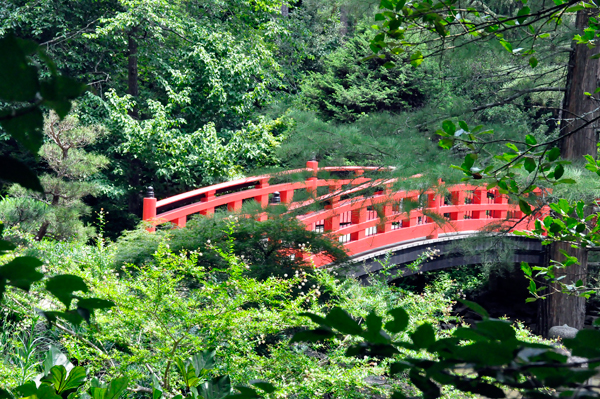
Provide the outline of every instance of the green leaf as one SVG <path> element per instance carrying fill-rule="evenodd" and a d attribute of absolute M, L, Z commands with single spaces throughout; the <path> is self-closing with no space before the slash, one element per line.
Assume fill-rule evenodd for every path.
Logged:
<path fill-rule="evenodd" d="M 480 322 L 476 323 L 475 327 L 477 331 L 493 339 L 504 342 L 507 342 L 516 338 L 516 334 L 510 323 L 506 321 L 500 320 L 494 320 L 488 319 Z"/>
<path fill-rule="evenodd" d="M 554 172 L 554 177 L 557 181 L 558 180 L 561 178 L 564 173 L 564 167 L 561 165 L 563 164 L 558 164 L 555 169 Z"/>
<path fill-rule="evenodd" d="M 0 180 L 3 180 L 7 182 L 16 183 L 25 188 L 40 192 L 44 191 L 39 179 L 36 174 L 29 169 L 25 164 L 7 155 L 0 155 Z M 18 170 L 20 173 L 13 173 Z"/>
<path fill-rule="evenodd" d="M 526 143 L 526 144 L 531 145 L 536 145 L 537 143 L 537 141 L 534 136 L 528 134 L 525 139 Z"/>
<path fill-rule="evenodd" d="M 86 91 L 86 86 L 79 83 L 75 80 L 62 75 L 54 75 L 49 80 L 42 82 L 40 89 L 46 105 L 54 109 L 59 117 L 62 119 L 67 115 L 71 108 L 71 100 L 75 99 Z"/>
<path fill-rule="evenodd" d="M 502 389 L 491 384 L 483 382 L 477 382 L 473 381 L 469 383 L 465 382 L 461 384 L 457 384 L 456 387 L 460 390 L 483 396 L 488 398 L 497 399 L 505 398 L 506 396 Z"/>
<path fill-rule="evenodd" d="M 21 397 L 28 397 L 33 396 L 36 394 L 37 388 L 36 383 L 33 381 L 29 381 L 24 384 L 20 385 L 14 389 L 15 393 L 16 393 Z"/>
<path fill-rule="evenodd" d="M 420 51 L 414 52 L 416 53 L 411 54 L 410 60 L 411 64 L 413 67 L 417 67 L 422 63 L 424 59 L 423 56 Z"/>
<path fill-rule="evenodd" d="M 519 153 L 520 152 L 518 148 L 515 144 L 511 143 L 506 143 L 505 145 L 509 148 L 516 152 L 517 153 Z"/>
<path fill-rule="evenodd" d="M 0 267 L 0 280 L 4 279 L 8 280 L 10 285 L 20 288 L 27 291 L 33 283 L 42 279 L 44 275 L 35 269 L 43 264 L 39 259 L 32 257 L 18 257 Z"/>
<path fill-rule="evenodd" d="M 43 142 L 43 136 L 42 132 L 43 126 L 43 115 L 41 109 L 35 106 L 32 106 L 16 110 L 8 109 L 0 110 L 0 124 L 6 132 L 30 151 L 36 155 Z"/>
<path fill-rule="evenodd" d="M 128 386 L 129 381 L 128 377 L 124 376 L 124 377 L 117 378 L 111 381 L 107 389 L 104 399 L 118 399 L 126 390 Z"/>
<path fill-rule="evenodd" d="M 231 384 L 229 376 L 219 376 L 221 377 L 216 377 L 206 382 L 201 385 L 201 394 L 204 399 L 223 399 L 231 393 Z"/>
<path fill-rule="evenodd" d="M 360 335 L 363 331 L 357 322 L 345 311 L 338 307 L 334 307 L 329 313 L 326 317 L 327 322 L 334 328 L 335 328 L 343 334 L 356 335 Z"/>
<path fill-rule="evenodd" d="M 417 388 L 423 392 L 423 398 L 428 399 L 439 398 L 441 395 L 440 388 L 430 379 L 419 374 L 417 370 L 413 368 L 409 373 L 409 377 L 412 384 L 416 386 Z"/>
<path fill-rule="evenodd" d="M 559 158 L 560 154 L 560 150 L 558 147 L 554 147 L 550 150 L 549 150 L 546 156 L 547 160 L 550 162 L 552 162 Z"/>
<path fill-rule="evenodd" d="M 331 338 L 332 338 L 336 335 L 328 328 L 318 328 L 314 330 L 310 330 L 302 331 L 295 333 L 289 343 L 302 342 L 316 342 Z"/>
<path fill-rule="evenodd" d="M 532 270 L 528 263 L 526 262 L 521 262 L 521 268 L 524 273 L 528 276 L 532 276 Z"/>
<path fill-rule="evenodd" d="M 370 336 L 379 335 L 380 332 L 382 327 L 382 318 L 376 314 L 374 310 L 372 310 L 367 316 L 366 321 L 366 323 L 367 331 L 372 335 Z"/>
<path fill-rule="evenodd" d="M 41 381 L 50 385 L 60 394 L 61 388 L 65 383 L 67 378 L 67 372 L 66 368 L 62 365 L 58 365 L 51 368 L 48 375 L 41 379 Z"/>
<path fill-rule="evenodd" d="M 91 311 L 95 309 L 107 309 L 115 306 L 114 302 L 107 300 L 96 298 L 84 298 L 78 300 L 77 307 L 84 308 Z"/>
<path fill-rule="evenodd" d="M 9 34 L 0 39 L 0 52 L 3 58 L 0 64 L 0 100 L 7 102 L 33 102 L 39 89 L 38 73 L 36 68 L 30 64 L 27 58 L 37 47 L 33 42 L 25 41 L 20 41 L 11 34 Z"/>
<path fill-rule="evenodd" d="M 576 180 L 568 178 L 564 178 L 566 179 L 561 179 L 556 183 L 565 184 L 575 184 L 576 182 Z"/>
<path fill-rule="evenodd" d="M 52 367 L 59 365 L 65 366 L 70 365 L 70 363 L 66 355 L 61 352 L 59 348 L 51 344 L 42 363 L 44 375 L 47 375 Z"/>
<path fill-rule="evenodd" d="M 196 372 L 196 376 L 198 377 L 202 370 L 210 370 L 214 368 L 216 361 L 215 362 L 216 350 L 214 349 L 207 349 L 194 355 L 193 354 L 191 361 L 194 368 Z"/>
<path fill-rule="evenodd" d="M 413 365 L 405 361 L 395 361 L 397 362 L 393 362 L 390 366 L 390 374 L 394 375 L 399 373 L 405 370 L 410 369 Z"/>
<path fill-rule="evenodd" d="M 466 172 L 469 172 L 473 166 L 476 159 L 477 159 L 477 155 L 475 154 L 467 154 L 464 159 L 464 161 L 462 165 L 461 164 L 461 169 Z"/>
<path fill-rule="evenodd" d="M 402 308 L 395 308 L 387 312 L 389 315 L 393 317 L 393 319 L 385 324 L 385 328 L 390 332 L 395 334 L 404 331 L 408 325 L 409 319 L 408 313 Z"/>
<path fill-rule="evenodd" d="M 529 204 L 524 200 L 520 198 L 519 201 L 519 207 L 522 212 L 526 215 L 531 215 L 532 211 L 532 210 Z"/>
<path fill-rule="evenodd" d="M 428 322 L 418 327 L 414 333 L 410 334 L 410 336 L 415 346 L 420 349 L 426 349 L 435 342 L 435 332 L 432 326 Z"/>
<path fill-rule="evenodd" d="M 448 138 L 443 138 L 438 143 L 441 148 L 446 149 L 451 149 L 454 144 L 454 139 Z"/>
<path fill-rule="evenodd" d="M 517 16 L 517 20 L 521 25 L 526 19 L 530 12 L 530 8 L 526 6 L 525 6 L 518 11 Z"/>
<path fill-rule="evenodd" d="M 536 57 L 532 56 L 531 58 L 530 56 L 529 63 L 532 68 L 534 68 L 538 65 L 538 61 Z"/>
<path fill-rule="evenodd" d="M 0 255 L 4 255 L 6 253 L 15 249 L 16 245 L 13 244 L 8 241 L 4 240 L 0 240 Z M 2 224 L 0 221 L 0 237 L 2 233 Z"/>
<path fill-rule="evenodd" d="M 105 396 L 108 389 L 106 388 L 95 387 L 91 387 L 89 391 L 92 399 L 105 399 Z"/>
<path fill-rule="evenodd" d="M 267 393 L 272 393 L 276 391 L 276 388 L 270 383 L 266 381 L 260 380 L 250 380 L 249 383 L 250 384 L 254 386 Z"/>
<path fill-rule="evenodd" d="M 61 396 L 57 395 L 53 387 L 47 384 L 41 384 L 35 393 L 35 395 L 31 398 L 29 399 L 62 399 Z"/>
<path fill-rule="evenodd" d="M 84 368 L 80 366 L 77 366 L 72 368 L 68 374 L 68 376 L 65 381 L 60 390 L 56 390 L 58 394 L 79 388 L 86 380 L 86 372 Z M 61 366 L 54 366 L 57 367 L 65 367 Z"/>
<path fill-rule="evenodd" d="M 534 159 L 530 157 L 526 157 L 524 161 L 524 169 L 530 173 L 531 173 L 536 170 L 537 165 Z"/>
<path fill-rule="evenodd" d="M 442 129 L 447 133 L 450 135 L 454 135 L 455 131 L 456 133 L 456 127 L 455 125 L 452 121 L 448 120 L 447 120 L 442 123 Z"/>
<path fill-rule="evenodd" d="M 510 43 L 504 39 L 499 39 L 499 43 L 508 51 L 511 53 L 513 53 L 513 49 L 511 43 Z"/>
<path fill-rule="evenodd" d="M 88 288 L 82 278 L 74 275 L 63 274 L 53 277 L 46 282 L 46 289 L 66 306 L 67 310 L 70 306 L 71 302 L 74 297 L 73 292 L 79 291 L 83 292 L 87 292 Z"/>
<path fill-rule="evenodd" d="M 457 300 L 478 314 L 484 319 L 488 319 L 489 318 L 489 314 L 488 313 L 483 307 L 476 303 L 471 301 L 458 299 L 460 300 Z"/>

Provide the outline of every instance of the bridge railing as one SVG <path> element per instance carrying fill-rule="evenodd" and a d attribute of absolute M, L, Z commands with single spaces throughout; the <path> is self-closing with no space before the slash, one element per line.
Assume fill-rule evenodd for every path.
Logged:
<path fill-rule="evenodd" d="M 305 213 L 296 217 L 310 230 L 325 232 L 337 237 L 344 245 L 351 256 L 359 253 L 405 241 L 436 238 L 444 234 L 452 234 L 478 231 L 494 224 L 520 229 L 531 228 L 532 219 L 523 219 L 523 214 L 515 204 L 509 204 L 508 197 L 499 194 L 497 190 L 464 184 L 449 187 L 445 195 L 432 191 L 393 191 L 394 179 L 375 179 L 363 176 L 365 171 L 376 171 L 382 169 L 375 167 L 337 167 L 319 168 L 317 161 L 309 161 L 306 168 L 289 171 L 284 173 L 304 173 L 309 176 L 303 181 L 272 184 L 281 174 L 250 177 L 203 188 L 157 201 L 152 192 L 144 199 L 143 218 L 154 226 L 168 222 L 184 228 L 188 217 L 193 214 L 212 215 L 217 208 L 225 208 L 230 211 L 240 211 L 245 201 L 256 201 L 264 208 L 274 199 L 288 205 L 293 210 L 316 201 L 325 202 L 325 209 Z M 319 171 L 345 174 L 342 178 L 321 179 L 316 176 Z M 308 200 L 294 202 L 294 194 L 300 190 L 308 193 Z M 360 191 L 368 188 L 376 190 L 373 195 L 361 195 Z M 317 196 L 318 187 L 327 187 L 328 194 Z M 314 262 L 318 266 L 329 262 L 315 257 Z M 419 203 L 419 207 L 411 210 L 411 203 Z M 349 198 L 352 193 L 357 196 Z"/>

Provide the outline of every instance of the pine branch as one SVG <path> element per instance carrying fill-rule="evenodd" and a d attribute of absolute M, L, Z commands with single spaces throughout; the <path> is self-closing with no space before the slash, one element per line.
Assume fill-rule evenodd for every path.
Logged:
<path fill-rule="evenodd" d="M 506 104 L 519 97 L 525 94 L 536 92 L 547 92 L 551 91 L 564 92 L 566 88 L 556 87 L 541 87 L 539 88 L 535 88 L 520 90 L 515 94 L 497 102 L 487 104 L 477 107 L 472 108 L 472 112 L 477 112 L 481 110 L 498 106 Z"/>

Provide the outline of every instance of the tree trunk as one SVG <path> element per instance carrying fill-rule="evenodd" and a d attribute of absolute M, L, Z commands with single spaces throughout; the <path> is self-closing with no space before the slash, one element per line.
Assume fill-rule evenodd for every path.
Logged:
<path fill-rule="evenodd" d="M 581 329 L 584 327 L 585 313 L 585 298 L 557 293 L 548 296 L 545 300 L 540 300 L 538 307 L 538 319 L 539 333 L 546 337 L 548 333 L 549 328 L 553 326 L 561 326 L 565 324 L 574 328 Z M 571 256 L 575 256 L 580 260 L 580 265 L 573 265 L 556 273 L 556 279 L 564 275 L 562 282 L 575 282 L 580 279 L 585 283 L 587 275 L 587 250 L 571 247 L 570 243 L 560 242 L 550 244 L 550 258 L 564 263 L 565 258 L 560 252 L 561 248 Z M 543 292 L 552 292 L 553 289 L 560 289 L 557 284 L 553 284 L 548 287 L 549 291 Z"/>
<path fill-rule="evenodd" d="M 340 9 L 340 21 L 341 25 L 340 28 L 340 32 L 341 40 L 344 41 L 348 32 L 349 23 L 348 12 L 347 6 L 341 4 Z"/>
<path fill-rule="evenodd" d="M 135 98 L 139 97 L 138 66 L 138 45 L 136 35 L 139 31 L 139 27 L 133 27 L 128 34 L 128 93 Z M 128 195 L 128 212 L 135 214 L 141 214 L 141 196 L 139 192 L 141 168 L 140 162 L 136 159 L 131 159 L 127 173 L 129 186 L 133 188 Z M 129 113 L 132 118 L 139 118 L 138 108 L 137 104 Z"/>
<path fill-rule="evenodd" d="M 583 93 L 594 93 L 595 89 L 600 86 L 600 60 L 590 58 L 599 51 L 595 48 L 591 49 L 584 45 L 576 45 L 574 41 L 569 59 L 565 94 L 560 127 L 560 135 L 565 137 L 560 141 L 561 154 L 564 159 L 576 161 L 582 160 L 584 155 L 590 154 L 596 159 L 597 149 L 597 122 L 584 126 L 586 122 L 590 121 L 600 116 L 600 112 L 597 101 Z M 539 332 L 546 337 L 549 327 L 566 324 L 577 329 L 583 328 L 585 316 L 585 299 L 573 296 L 557 293 L 549 296 L 546 300 L 541 301 L 538 310 Z M 580 265 L 572 265 L 563 273 L 567 276 L 561 281 L 568 284 L 573 283 L 580 279 L 586 284 L 587 277 L 587 250 L 572 248 L 569 243 L 560 242 L 551 245 L 549 251 L 549 259 L 564 260 L 564 256 L 560 252 L 561 248 L 571 256 L 575 256 L 580 260 Z M 585 9 L 577 12 L 576 21 L 576 29 L 580 34 L 586 28 L 590 17 L 599 15 L 597 10 Z"/>
<path fill-rule="evenodd" d="M 283 2 L 282 1 L 281 9 L 281 13 L 282 17 L 288 17 L 289 15 L 289 6 L 287 3 Z"/>
<path fill-rule="evenodd" d="M 132 28 L 128 35 L 128 94 L 132 95 L 135 99 L 139 94 L 138 77 L 138 49 L 137 40 L 135 36 L 139 28 Z M 135 108 L 130 112 L 131 116 L 137 118 L 138 116 L 137 107 L 133 107 Z"/>
<path fill-rule="evenodd" d="M 44 238 L 47 233 L 48 229 L 50 225 L 50 222 L 46 221 L 44 221 L 40 227 L 35 237 L 35 241 L 40 241 Z M 50 206 L 54 208 L 58 206 L 60 198 L 58 195 L 53 195 L 52 201 Z"/>
<path fill-rule="evenodd" d="M 597 152 L 597 128 L 599 124 L 594 122 L 582 128 L 585 123 L 599 117 L 600 117 L 599 103 L 590 96 L 585 95 L 584 92 L 593 93 L 600 84 L 600 60 L 590 58 L 598 52 L 598 48 L 589 49 L 587 45 L 576 45 L 574 41 L 570 56 L 567 74 L 566 89 L 563 105 L 563 110 L 560 128 L 560 135 L 565 136 L 560 142 L 562 158 L 573 160 L 581 160 L 583 156 L 588 154 L 596 158 Z M 581 32 L 588 26 L 589 17 L 598 15 L 598 10 L 586 9 L 577 12 L 576 21 L 576 31 Z"/>

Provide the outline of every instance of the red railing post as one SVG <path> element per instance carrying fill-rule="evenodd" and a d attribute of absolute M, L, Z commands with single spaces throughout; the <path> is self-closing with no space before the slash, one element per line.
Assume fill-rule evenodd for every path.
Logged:
<path fill-rule="evenodd" d="M 335 232 L 339 230 L 340 226 L 340 214 L 334 214 L 324 220 L 324 230 L 327 232 Z M 340 197 L 339 195 L 333 195 L 328 199 L 328 203 L 325 205 L 325 209 L 335 209 L 339 201 Z M 341 185 L 335 184 L 329 187 L 329 193 L 332 194 L 341 189 Z"/>
<path fill-rule="evenodd" d="M 486 196 L 487 190 L 481 188 L 477 188 L 474 190 L 473 197 L 473 204 L 480 205 L 484 203 L 483 197 Z M 473 219 L 480 219 L 484 218 L 485 214 L 485 210 L 474 210 L 473 213 Z"/>
<path fill-rule="evenodd" d="M 496 204 L 502 204 L 507 205 L 501 210 L 497 210 L 495 215 L 494 216 L 501 219 L 505 219 L 507 218 L 508 210 L 508 197 L 505 195 L 500 194 L 498 191 L 495 191 L 495 195 L 494 202 Z"/>
<path fill-rule="evenodd" d="M 209 202 L 215 199 L 215 192 L 216 191 L 212 190 L 205 193 L 204 197 L 202 197 L 201 202 Z M 200 214 L 204 215 L 209 216 L 214 214 L 214 207 L 212 207 L 207 209 L 200 211 Z"/>
<path fill-rule="evenodd" d="M 351 221 L 353 225 L 362 223 L 367 221 L 367 210 L 364 206 L 360 208 L 351 211 Z M 361 229 L 361 230 L 351 233 L 351 241 L 356 241 L 361 239 L 365 237 L 365 229 Z"/>
<path fill-rule="evenodd" d="M 392 204 L 386 203 L 382 205 L 383 217 L 380 217 L 379 223 L 377 226 L 377 233 L 379 234 L 388 232 L 392 230 L 392 222 L 390 219 L 393 213 L 393 208 Z"/>
<path fill-rule="evenodd" d="M 153 187 L 147 187 L 147 196 L 143 200 L 143 214 L 142 216 L 144 221 L 152 222 L 156 218 L 157 210 L 156 203 L 158 202 L 154 196 L 154 192 Z M 146 230 L 150 232 L 155 232 L 155 227 L 150 227 Z"/>
<path fill-rule="evenodd" d="M 428 194 L 428 211 L 439 215 L 440 202 L 442 198 L 435 193 Z M 429 218 L 431 222 L 435 222 L 434 223 L 433 231 L 426 237 L 429 239 L 433 239 L 438 238 L 439 231 L 439 227 L 437 223 L 431 218 Z"/>
<path fill-rule="evenodd" d="M 456 210 L 455 212 L 451 212 L 451 220 L 455 220 L 459 221 L 464 219 L 465 213 L 463 208 L 465 205 L 466 194 L 463 187 L 461 187 L 457 190 L 451 192 L 452 204 Z"/>
<path fill-rule="evenodd" d="M 237 200 L 227 204 L 228 211 L 233 212 L 237 212 L 241 210 L 243 201 L 241 200 Z"/>
<path fill-rule="evenodd" d="M 307 179 L 306 182 L 307 190 L 311 195 L 316 196 L 317 194 L 317 182 L 318 162 L 315 160 L 311 160 L 306 162 L 306 168 L 310 170 L 311 168 L 312 170 L 312 176 Z"/>
<path fill-rule="evenodd" d="M 294 191 L 295 190 L 281 190 L 280 193 L 281 203 L 288 205 L 289 204 L 293 201 Z"/>
<path fill-rule="evenodd" d="M 262 194 L 255 197 L 254 198 L 261 206 L 263 208 L 267 207 L 269 202 L 269 194 Z M 269 179 L 270 178 L 266 177 L 260 179 L 255 187 L 257 189 L 261 189 L 265 188 L 269 186 Z"/>

